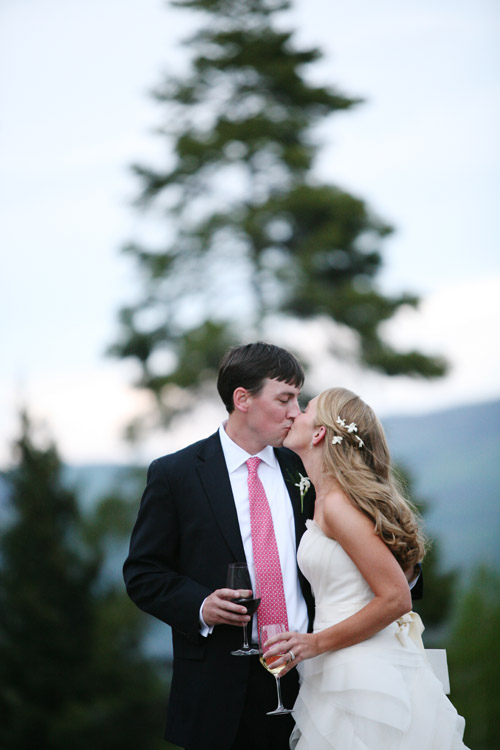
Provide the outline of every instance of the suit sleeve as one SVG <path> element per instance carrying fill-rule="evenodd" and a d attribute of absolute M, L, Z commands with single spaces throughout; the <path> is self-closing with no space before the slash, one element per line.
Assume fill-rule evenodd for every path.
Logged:
<path fill-rule="evenodd" d="M 415 601 L 423 598 L 424 592 L 423 573 L 421 564 L 420 563 L 417 565 L 419 572 L 418 577 L 414 585 L 411 589 L 412 600 Z"/>
<path fill-rule="evenodd" d="M 123 568 L 124 579 L 129 596 L 139 608 L 167 623 L 174 629 L 185 635 L 199 635 L 199 612 L 201 604 L 211 591 L 191 578 L 179 572 L 177 554 L 180 541 L 180 531 L 174 498 L 165 471 L 157 459 L 149 467 L 146 487 L 142 499 L 137 519 L 132 533 L 129 552 Z"/>

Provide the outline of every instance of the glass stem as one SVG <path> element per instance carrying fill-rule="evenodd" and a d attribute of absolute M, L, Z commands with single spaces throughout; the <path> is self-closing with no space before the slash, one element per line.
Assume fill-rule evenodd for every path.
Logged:
<path fill-rule="evenodd" d="M 243 641 L 244 639 L 243 648 L 245 650 L 249 649 L 248 639 L 247 630 L 247 624 L 245 624 L 241 627 L 243 627 Z"/>
<path fill-rule="evenodd" d="M 279 676 L 275 675 L 277 691 L 278 701 L 278 709 L 283 709 L 284 707 L 282 701 L 281 691 L 280 680 Z"/>

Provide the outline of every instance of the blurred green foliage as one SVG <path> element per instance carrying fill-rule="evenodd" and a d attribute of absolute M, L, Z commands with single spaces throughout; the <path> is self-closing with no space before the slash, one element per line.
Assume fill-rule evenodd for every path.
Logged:
<path fill-rule="evenodd" d="M 139 611 L 127 598 L 120 576 L 125 544 L 132 527 L 143 477 L 121 483 L 135 500 L 108 490 L 99 502 L 92 502 L 83 516 L 79 508 L 81 500 L 61 477 L 61 466 L 55 446 L 36 440 L 29 419 L 23 415 L 21 435 L 17 442 L 14 468 L 2 475 L 9 488 L 7 503 L 0 508 L 4 522 L 0 537 L 0 745 L 4 750 L 61 750 L 93 747 L 156 750 L 170 747 L 162 741 L 164 715 L 170 677 L 170 664 L 147 656 L 146 641 L 151 619 Z M 500 611 L 500 575 L 483 567 L 466 584 L 453 572 L 442 570 L 438 540 L 434 542 L 424 563 L 425 597 L 415 605 L 427 626 L 423 637 L 427 647 L 447 648 L 453 704 L 466 719 L 466 744 L 475 750 L 500 750 L 500 731 L 497 719 L 499 693 L 498 666 L 500 662 L 497 627 Z M 425 515 L 426 504 L 414 495 L 410 476 L 400 468 L 409 495 Z"/>
<path fill-rule="evenodd" d="M 500 618 L 500 573 L 482 566 L 476 570 L 468 586 L 459 599 L 450 636 L 446 644 L 451 680 L 451 698 L 458 711 L 466 718 L 465 743 L 474 750 L 500 750 L 500 728 L 499 713 L 500 691 L 500 640 L 498 634 Z"/>
<path fill-rule="evenodd" d="M 133 167 L 143 187 L 137 204 L 157 218 L 164 239 L 154 248 L 133 241 L 125 248 L 139 269 L 137 299 L 120 311 L 120 331 L 110 353 L 136 361 L 141 371 L 137 383 L 157 397 L 156 413 L 165 420 L 189 405 L 189 397 L 178 398 L 179 387 L 194 393 L 213 378 L 220 358 L 229 345 L 274 335 L 281 320 L 331 320 L 349 334 L 353 358 L 370 368 L 391 375 L 402 374 L 432 378 L 444 374 L 444 360 L 414 351 L 397 351 L 382 337 L 380 327 L 404 305 L 417 306 L 418 298 L 412 294 L 384 295 L 375 282 L 382 265 L 381 242 L 393 230 L 372 213 L 364 201 L 319 178 L 314 169 L 321 153 L 316 127 L 332 114 L 347 111 L 360 101 L 329 86 L 315 84 L 308 70 L 322 57 L 318 48 L 297 48 L 292 35 L 275 16 L 288 9 L 289 3 L 269 1 L 180 0 L 175 5 L 197 13 L 204 25 L 187 42 L 191 65 L 183 77 L 166 77 L 154 93 L 163 110 L 163 124 L 158 130 L 166 145 L 165 165 Z M 329 348 L 336 351 L 337 333 L 331 333 Z"/>
<path fill-rule="evenodd" d="M 430 538 L 428 551 L 423 563 L 424 587 L 424 598 L 413 603 L 413 609 L 421 615 L 425 628 L 423 638 L 426 648 L 444 648 L 447 652 L 451 691 L 450 698 L 459 713 L 466 718 L 465 744 L 473 750 L 500 750 L 500 724 L 498 720 L 498 705 L 500 698 L 500 643 L 498 637 L 498 624 L 500 616 L 500 575 L 494 567 L 478 566 L 476 570 L 460 576 L 456 570 L 443 570 L 439 539 Z M 414 485 L 411 474 L 403 467 L 399 465 L 397 472 L 409 498 L 424 518 L 430 503 L 414 494 Z"/>
<path fill-rule="evenodd" d="M 146 618 L 128 601 L 122 584 L 115 577 L 103 576 L 105 557 L 114 536 L 121 534 L 120 519 L 122 504 L 115 498 L 100 506 L 87 526 L 80 514 L 76 496 L 61 482 L 61 464 L 54 445 L 39 447 L 35 444 L 29 419 L 23 415 L 22 433 L 16 445 L 15 468 L 4 475 L 8 488 L 7 521 L 0 535 L 0 744 L 3 750 L 82 750 L 90 747 L 105 750 L 121 748 L 159 750 L 165 746 L 161 739 L 167 689 L 165 672 L 146 658 L 141 648 Z"/>

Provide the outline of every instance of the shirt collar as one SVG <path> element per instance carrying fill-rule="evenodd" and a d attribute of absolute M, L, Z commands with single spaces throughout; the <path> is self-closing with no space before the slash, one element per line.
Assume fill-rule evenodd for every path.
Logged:
<path fill-rule="evenodd" d="M 227 434 L 225 429 L 226 421 L 220 425 L 219 432 L 222 448 L 229 473 L 232 473 L 242 466 L 252 456 L 231 439 Z M 278 463 L 273 449 L 271 446 L 267 446 L 255 455 L 271 467 L 277 469 Z"/>

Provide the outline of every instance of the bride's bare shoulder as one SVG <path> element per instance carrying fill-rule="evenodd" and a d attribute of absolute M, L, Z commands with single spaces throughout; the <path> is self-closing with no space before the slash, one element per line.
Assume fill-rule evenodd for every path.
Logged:
<path fill-rule="evenodd" d="M 347 533 L 360 524 L 364 525 L 367 520 L 363 513 L 357 508 L 353 504 L 347 495 L 341 489 L 337 489 L 326 495 L 323 506 L 323 527 L 326 534 L 334 539 L 339 540 Z"/>

